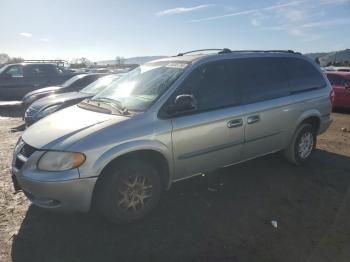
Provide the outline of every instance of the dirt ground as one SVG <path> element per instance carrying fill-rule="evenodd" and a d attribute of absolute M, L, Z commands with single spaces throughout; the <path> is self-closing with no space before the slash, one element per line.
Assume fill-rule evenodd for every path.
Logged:
<path fill-rule="evenodd" d="M 350 112 L 333 113 L 334 122 L 329 130 L 319 138 L 317 150 L 311 162 L 304 166 L 298 167 L 288 164 L 278 153 L 225 169 L 222 178 L 224 184 L 218 192 L 208 192 L 205 177 L 198 177 L 174 185 L 170 191 L 164 194 L 159 206 L 150 216 L 138 223 L 125 226 L 110 225 L 94 214 L 58 214 L 45 211 L 31 205 L 22 193 L 14 194 L 10 179 L 10 165 L 14 144 L 22 132 L 10 132 L 10 129 L 21 125 L 19 110 L 0 108 L 0 261 L 193 261 L 292 261 L 350 261 L 350 132 L 341 132 L 342 126 L 350 130 Z M 270 220 L 276 220 L 278 224 L 277 230 L 271 225 Z"/>

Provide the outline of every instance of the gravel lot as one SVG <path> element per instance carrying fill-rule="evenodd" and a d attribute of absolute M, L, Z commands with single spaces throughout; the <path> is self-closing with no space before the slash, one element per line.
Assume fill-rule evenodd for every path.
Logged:
<path fill-rule="evenodd" d="M 296 167 L 289 164 L 278 154 L 258 159 L 223 170 L 223 187 L 217 192 L 209 192 L 204 177 L 199 177 L 174 185 L 170 191 L 165 193 L 158 208 L 146 219 L 138 223 L 125 226 L 110 225 L 94 214 L 59 214 L 51 213 L 30 205 L 22 193 L 13 194 L 9 170 L 14 144 L 22 132 L 11 132 L 11 128 L 19 127 L 22 123 L 19 109 L 0 107 L 0 261 L 193 261 L 292 261 L 350 261 L 350 132 L 341 132 L 342 126 L 350 130 L 350 112 L 333 113 L 334 122 L 326 134 L 319 137 L 317 151 L 310 163 L 302 167 Z M 279 223 L 277 229 L 270 224 L 271 219 Z"/>

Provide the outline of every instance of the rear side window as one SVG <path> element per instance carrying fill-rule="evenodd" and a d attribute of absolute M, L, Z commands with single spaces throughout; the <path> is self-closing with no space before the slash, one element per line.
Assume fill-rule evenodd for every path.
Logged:
<path fill-rule="evenodd" d="M 26 65 L 24 68 L 24 70 L 25 76 L 30 77 L 49 77 L 55 74 L 55 67 L 52 65 L 38 64 L 34 64 L 32 65 Z"/>
<path fill-rule="evenodd" d="M 236 59 L 231 61 L 231 65 L 234 78 L 234 85 L 240 89 L 242 102 L 246 104 L 267 100 L 273 99 L 289 95 L 289 90 L 287 74 L 283 64 L 283 60 L 279 58 L 248 58 L 246 59 Z"/>
<path fill-rule="evenodd" d="M 51 76 L 57 74 L 57 70 L 58 71 L 56 66 L 49 64 L 42 64 L 44 65 L 40 65 L 40 68 L 43 73 L 44 74 L 48 76 Z"/>
<path fill-rule="evenodd" d="M 290 90 L 292 94 L 307 91 L 318 88 L 324 87 L 326 84 L 322 75 L 312 64 L 302 59 L 294 58 L 285 59 L 285 63 L 290 81 Z"/>
<path fill-rule="evenodd" d="M 237 104 L 238 98 L 235 93 L 229 73 L 229 71 L 226 62 L 213 62 L 200 67 L 192 72 L 190 76 L 185 80 L 183 88 L 181 88 L 181 92 L 188 94 L 193 94 L 196 99 L 198 111 L 206 111 L 226 107 Z"/>

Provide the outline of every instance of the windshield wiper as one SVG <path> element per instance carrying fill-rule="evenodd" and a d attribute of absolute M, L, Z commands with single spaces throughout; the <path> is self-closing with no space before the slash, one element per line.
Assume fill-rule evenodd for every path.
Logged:
<path fill-rule="evenodd" d="M 126 107 L 121 104 L 121 102 L 110 98 L 96 98 L 98 99 L 89 100 L 91 101 L 102 102 L 114 108 L 115 109 L 123 115 L 130 115 L 130 113 Z"/>
<path fill-rule="evenodd" d="M 98 112 L 111 114 L 112 112 L 111 110 L 104 108 L 97 106 L 99 105 L 92 104 L 88 101 L 90 100 L 85 100 L 81 101 L 78 105 L 78 107 L 79 107 L 89 110 L 96 111 Z"/>

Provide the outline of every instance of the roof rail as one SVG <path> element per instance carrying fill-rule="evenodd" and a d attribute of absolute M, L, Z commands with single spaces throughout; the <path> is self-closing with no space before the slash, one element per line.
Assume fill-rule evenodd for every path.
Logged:
<path fill-rule="evenodd" d="M 248 52 L 248 53 L 252 52 L 263 53 L 291 53 L 300 54 L 296 52 L 295 52 L 292 50 L 234 50 L 230 52 L 240 53 L 241 51 L 242 53 L 244 52 Z"/>
<path fill-rule="evenodd" d="M 27 63 L 50 63 L 57 64 L 59 66 L 65 66 L 63 65 L 68 64 L 68 61 L 59 59 L 54 60 L 46 59 L 32 59 L 28 60 L 25 60 L 22 62 Z"/>
<path fill-rule="evenodd" d="M 224 53 L 228 53 L 232 51 L 231 50 L 227 48 L 222 48 L 220 49 L 202 49 L 194 50 L 182 53 L 177 54 L 176 56 L 181 56 L 192 53 L 196 52 L 207 51 L 219 51 L 218 54 Z"/>
<path fill-rule="evenodd" d="M 192 53 L 196 52 L 207 51 L 218 51 L 218 54 L 235 53 L 285 53 L 298 54 L 302 54 L 298 52 L 294 52 L 293 50 L 231 50 L 227 48 L 223 48 L 221 49 L 200 49 L 186 52 L 177 54 L 177 56 L 181 56 Z"/>

